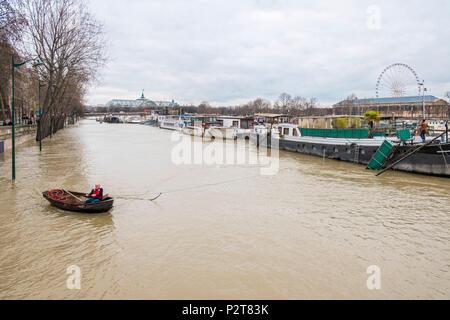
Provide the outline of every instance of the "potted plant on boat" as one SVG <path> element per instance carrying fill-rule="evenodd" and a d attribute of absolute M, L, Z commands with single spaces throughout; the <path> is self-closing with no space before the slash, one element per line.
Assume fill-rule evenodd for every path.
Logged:
<path fill-rule="evenodd" d="M 368 122 L 369 126 L 369 136 L 372 137 L 373 137 L 373 133 L 375 125 L 375 123 L 381 122 L 380 121 L 380 116 L 379 112 L 372 110 L 368 110 L 364 115 L 365 120 Z"/>

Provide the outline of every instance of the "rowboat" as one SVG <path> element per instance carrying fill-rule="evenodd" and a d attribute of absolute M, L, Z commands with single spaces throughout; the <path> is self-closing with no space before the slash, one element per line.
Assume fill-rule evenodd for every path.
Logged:
<path fill-rule="evenodd" d="M 58 189 L 43 192 L 43 197 L 53 206 L 66 211 L 85 213 L 90 214 L 107 212 L 113 208 L 114 198 L 108 196 L 103 198 L 100 202 L 90 204 L 84 203 L 88 198 L 86 197 L 86 193 L 75 192 Z"/>

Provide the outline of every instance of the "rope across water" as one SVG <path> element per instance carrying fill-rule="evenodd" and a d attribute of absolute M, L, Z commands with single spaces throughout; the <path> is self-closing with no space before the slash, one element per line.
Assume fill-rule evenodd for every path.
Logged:
<path fill-rule="evenodd" d="M 254 174 L 256 175 L 249 176 L 233 179 L 217 182 L 204 184 L 200 185 L 177 189 L 160 192 L 156 197 L 152 198 L 148 198 L 137 196 L 129 195 L 131 196 L 123 196 L 115 197 L 116 199 L 131 200 L 144 201 L 148 201 L 152 202 L 158 199 L 163 195 L 168 194 L 172 194 L 177 193 L 194 190 L 203 189 L 209 187 L 218 186 L 240 181 L 244 180 L 248 180 L 263 177 L 259 174 Z M 281 169 L 279 170 L 281 171 L 289 168 Z"/>

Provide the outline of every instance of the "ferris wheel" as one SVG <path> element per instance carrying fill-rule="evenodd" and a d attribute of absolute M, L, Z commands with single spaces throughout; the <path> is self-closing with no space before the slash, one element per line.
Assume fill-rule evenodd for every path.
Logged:
<path fill-rule="evenodd" d="M 378 78 L 376 88 L 376 98 L 385 97 L 399 97 L 420 95 L 422 85 L 416 72 L 413 68 L 406 64 L 400 63 L 395 63 L 385 68 Z"/>

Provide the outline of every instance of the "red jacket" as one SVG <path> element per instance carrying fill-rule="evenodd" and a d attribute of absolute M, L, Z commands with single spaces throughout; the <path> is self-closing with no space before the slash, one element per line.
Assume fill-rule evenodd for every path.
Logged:
<path fill-rule="evenodd" d="M 94 190 L 93 188 L 90 194 L 90 198 L 99 199 L 101 200 L 103 197 L 103 188 L 99 188 L 99 189 L 94 188 Z"/>

